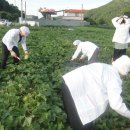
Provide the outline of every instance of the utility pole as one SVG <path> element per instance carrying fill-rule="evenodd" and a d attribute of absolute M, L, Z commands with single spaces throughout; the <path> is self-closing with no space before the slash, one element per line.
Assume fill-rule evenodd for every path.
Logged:
<path fill-rule="evenodd" d="M 83 3 L 81 6 L 81 25 L 83 25 L 84 14 L 83 11 Z"/>
<path fill-rule="evenodd" d="M 21 0 L 21 25 L 23 22 L 23 0 Z"/>
<path fill-rule="evenodd" d="M 26 23 L 26 0 L 25 2 L 25 25 Z"/>
<path fill-rule="evenodd" d="M 16 7 L 16 0 L 14 0 L 14 4 Z"/>

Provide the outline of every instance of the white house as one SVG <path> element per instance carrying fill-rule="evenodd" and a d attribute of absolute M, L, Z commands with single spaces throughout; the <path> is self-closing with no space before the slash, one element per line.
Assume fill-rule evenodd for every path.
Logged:
<path fill-rule="evenodd" d="M 64 10 L 64 17 L 63 15 L 62 19 L 65 19 L 70 20 L 68 19 L 73 20 L 84 20 L 84 12 L 86 12 L 86 10 L 74 9 L 66 9 L 68 10 Z"/>

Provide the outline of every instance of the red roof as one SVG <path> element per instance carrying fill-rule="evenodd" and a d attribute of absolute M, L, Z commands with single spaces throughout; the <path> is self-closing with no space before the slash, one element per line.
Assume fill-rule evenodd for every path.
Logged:
<path fill-rule="evenodd" d="M 86 12 L 86 10 L 74 9 L 67 9 L 66 8 L 65 13 L 81 13 Z"/>

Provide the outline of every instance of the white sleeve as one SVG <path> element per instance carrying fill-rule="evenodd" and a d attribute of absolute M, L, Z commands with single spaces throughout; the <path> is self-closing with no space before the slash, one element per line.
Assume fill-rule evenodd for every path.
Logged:
<path fill-rule="evenodd" d="M 72 59 L 76 59 L 81 51 L 81 49 L 80 45 L 79 45 L 76 50 L 73 56 L 72 55 Z"/>
<path fill-rule="evenodd" d="M 130 118 L 130 112 L 123 101 L 122 96 L 121 98 L 122 86 L 122 82 L 119 81 L 121 80 L 116 79 L 115 81 L 115 76 L 113 79 L 112 77 L 110 81 L 108 81 L 107 88 L 109 103 L 111 108 L 121 115 L 125 117 Z"/>
<path fill-rule="evenodd" d="M 26 37 L 23 37 L 21 41 L 21 44 L 24 51 L 28 50 L 27 49 L 26 42 Z"/>
<path fill-rule="evenodd" d="M 112 19 L 112 22 L 115 28 L 116 27 L 119 25 L 117 21 L 119 18 L 120 17 L 116 17 Z"/>
<path fill-rule="evenodd" d="M 81 59 L 83 59 L 87 56 L 84 54 L 82 54 L 80 58 Z"/>
<path fill-rule="evenodd" d="M 126 24 L 130 29 L 130 19 L 128 19 L 130 18 L 126 19 Z"/>

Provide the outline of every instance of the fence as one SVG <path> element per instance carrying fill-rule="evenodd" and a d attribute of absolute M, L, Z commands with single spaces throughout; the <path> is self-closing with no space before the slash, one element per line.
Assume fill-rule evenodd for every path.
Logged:
<path fill-rule="evenodd" d="M 86 21 L 76 20 L 48 20 L 40 19 L 38 20 L 39 24 L 39 25 L 48 26 L 48 25 L 52 25 L 59 26 L 57 25 L 64 26 L 83 26 L 91 24 L 90 23 Z"/>

